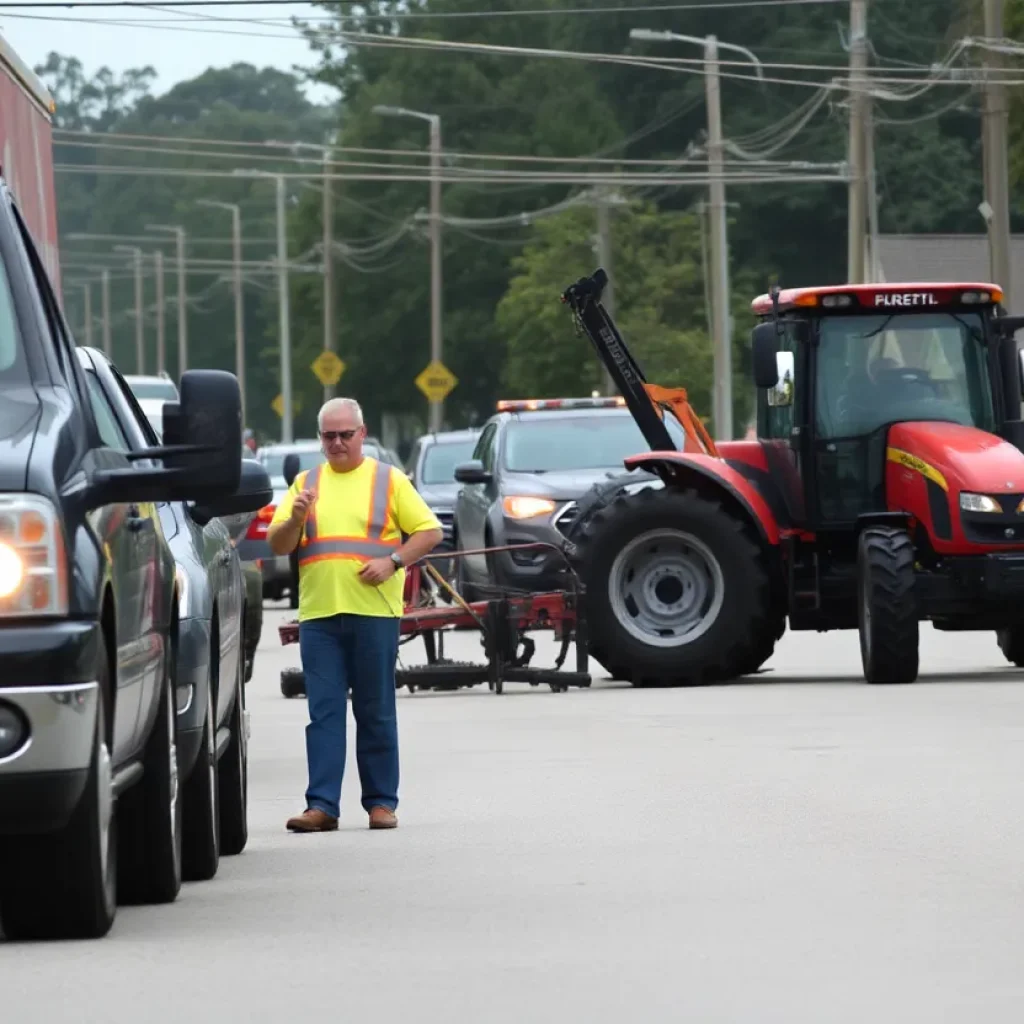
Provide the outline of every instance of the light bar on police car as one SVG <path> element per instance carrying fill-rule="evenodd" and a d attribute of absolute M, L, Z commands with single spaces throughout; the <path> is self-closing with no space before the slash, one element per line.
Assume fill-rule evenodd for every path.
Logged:
<path fill-rule="evenodd" d="M 620 396 L 601 397 L 554 399 L 537 399 L 503 400 L 497 402 L 497 412 L 515 412 L 562 409 L 609 408 L 626 406 L 625 399 Z"/>

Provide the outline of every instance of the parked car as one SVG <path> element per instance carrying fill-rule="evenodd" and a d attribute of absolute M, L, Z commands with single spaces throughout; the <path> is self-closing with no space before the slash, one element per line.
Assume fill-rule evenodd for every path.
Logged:
<path fill-rule="evenodd" d="M 165 439 L 178 453 L 154 459 L 132 450 L 93 378 L 84 371 L 43 264 L 5 183 L 0 182 L 0 819 L 0 923 L 7 938 L 104 935 L 114 920 L 118 902 L 171 902 L 181 886 L 181 808 L 177 772 L 178 667 L 181 636 L 179 582 L 156 502 L 194 500 L 211 515 L 245 511 L 266 503 L 269 483 L 260 467 L 240 460 L 240 397 L 237 379 L 220 371 L 189 371 L 182 375 L 179 400 L 165 409 Z M 128 385 L 117 375 L 117 384 L 133 402 Z"/>
<path fill-rule="evenodd" d="M 166 371 L 154 376 L 140 375 L 126 375 L 125 379 L 137 399 L 142 410 L 159 437 L 162 433 L 162 411 L 164 403 L 168 401 L 176 401 L 178 397 L 178 389 Z"/>
<path fill-rule="evenodd" d="M 244 589 L 240 561 L 226 524 L 203 507 L 182 502 L 162 502 L 157 505 L 164 532 L 175 560 L 179 606 L 179 637 L 177 687 L 177 753 L 182 802 L 182 870 L 185 880 L 207 880 L 215 875 L 221 854 L 239 854 L 247 843 L 247 717 L 244 708 L 245 636 Z M 159 438 L 130 391 L 120 388 L 115 367 L 100 350 L 81 347 L 76 352 L 91 384 L 96 383 L 96 399 L 119 427 L 132 453 L 159 445 Z M 228 757 L 221 770 L 220 757 Z"/>
<path fill-rule="evenodd" d="M 480 434 L 480 429 L 465 429 L 424 435 L 417 439 L 410 453 L 406 471 L 414 485 L 440 522 L 443 533 L 443 540 L 434 553 L 439 554 L 453 549 L 453 533 L 454 511 L 460 485 L 455 479 L 455 468 L 471 458 Z M 451 579 L 455 570 L 454 559 L 433 559 L 433 564 L 444 577 Z"/>
<path fill-rule="evenodd" d="M 622 474 L 626 457 L 644 449 L 644 438 L 621 398 L 582 398 L 498 402 L 498 412 L 484 425 L 471 459 L 456 468 L 455 479 L 462 485 L 456 503 L 453 531 L 456 548 L 464 551 L 510 545 L 546 544 L 562 548 L 580 500 L 597 483 Z M 488 585 L 536 592 L 564 587 L 565 558 L 552 548 L 524 549 L 487 555 L 471 555 L 455 560 L 461 591 L 478 594 Z M 666 425 L 681 448 L 685 437 L 678 421 L 666 416 Z"/>
<path fill-rule="evenodd" d="M 257 458 L 269 474 L 273 488 L 273 500 L 258 512 L 244 538 L 238 544 L 240 556 L 244 561 L 255 561 L 261 563 L 264 599 L 279 600 L 288 593 L 291 607 L 297 608 L 297 596 L 291 586 L 291 572 L 288 557 L 273 555 L 265 537 L 278 503 L 282 500 L 288 489 L 284 476 L 284 459 L 290 453 L 296 453 L 300 460 L 300 471 L 312 468 L 325 461 L 320 442 L 317 438 L 264 446 L 257 451 Z M 364 454 L 403 469 L 396 453 L 385 447 L 376 438 L 368 437 L 364 442 Z"/>

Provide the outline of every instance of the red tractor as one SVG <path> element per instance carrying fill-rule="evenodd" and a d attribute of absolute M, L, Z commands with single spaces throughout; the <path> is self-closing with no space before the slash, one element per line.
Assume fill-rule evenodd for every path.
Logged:
<path fill-rule="evenodd" d="M 939 630 L 994 630 L 1006 659 L 1024 667 L 1024 424 L 1020 418 L 1024 369 L 1014 337 L 1024 318 L 1003 316 L 1001 288 L 991 284 L 885 284 L 775 290 L 752 303 L 760 321 L 752 333 L 752 364 L 757 396 L 757 440 L 712 442 L 681 392 L 649 385 L 599 299 L 607 278 L 601 270 L 570 287 L 562 297 L 608 368 L 652 449 L 625 462 L 644 479 L 631 485 L 625 475 L 581 503 L 570 539 L 584 585 L 591 654 L 614 676 L 641 685 L 689 685 L 720 681 L 759 671 L 785 630 L 859 629 L 864 676 L 870 683 L 912 683 L 919 671 L 919 621 L 928 620 Z M 676 450 L 663 421 L 670 413 L 679 416 L 689 440 L 683 451 Z"/>

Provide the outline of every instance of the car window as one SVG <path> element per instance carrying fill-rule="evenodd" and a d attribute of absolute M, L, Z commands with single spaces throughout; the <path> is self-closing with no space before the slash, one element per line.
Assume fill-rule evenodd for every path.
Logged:
<path fill-rule="evenodd" d="M 428 485 L 452 483 L 455 479 L 454 475 L 456 467 L 472 458 L 476 439 L 470 438 L 466 440 L 431 444 L 426 451 L 418 482 Z"/>
<path fill-rule="evenodd" d="M 147 380 L 134 377 L 126 381 L 137 398 L 141 400 L 150 399 L 161 399 L 172 402 L 177 401 L 179 396 L 175 385 L 170 380 Z"/>
<path fill-rule="evenodd" d="M 101 386 L 97 376 L 93 371 L 86 371 L 86 377 L 90 400 L 94 415 L 102 442 L 105 446 L 120 451 L 127 451 L 129 447 L 126 439 L 117 421 L 116 416 Z"/>
<path fill-rule="evenodd" d="M 280 450 L 270 453 L 263 453 L 259 460 L 263 465 L 270 477 L 283 479 L 283 468 L 285 456 L 293 453 L 286 450 Z M 309 470 L 324 462 L 324 455 L 319 449 L 293 452 L 299 457 L 300 471 Z"/>
<path fill-rule="evenodd" d="M 478 440 L 473 452 L 472 458 L 481 462 L 486 470 L 492 471 L 494 459 L 494 440 L 497 430 L 497 424 L 491 423 L 486 427 Z"/>
<path fill-rule="evenodd" d="M 13 302 L 7 271 L 0 260 L 0 378 L 8 381 L 25 379 L 27 375 L 27 368 L 22 352 L 22 342 L 14 311 Z"/>
<path fill-rule="evenodd" d="M 108 367 L 124 401 L 131 412 L 134 420 L 134 425 L 139 436 L 138 440 L 142 447 L 160 446 L 161 442 L 161 436 L 143 411 L 137 398 L 125 379 L 113 364 L 109 362 Z"/>

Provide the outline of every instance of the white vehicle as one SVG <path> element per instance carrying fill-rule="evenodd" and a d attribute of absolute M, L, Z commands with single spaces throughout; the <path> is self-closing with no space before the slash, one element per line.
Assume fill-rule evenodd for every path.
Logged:
<path fill-rule="evenodd" d="M 163 433 L 162 415 L 164 403 L 177 401 L 179 397 L 178 389 L 168 374 L 163 370 L 158 376 L 126 375 L 124 379 L 137 399 L 143 412 L 160 439 Z"/>

